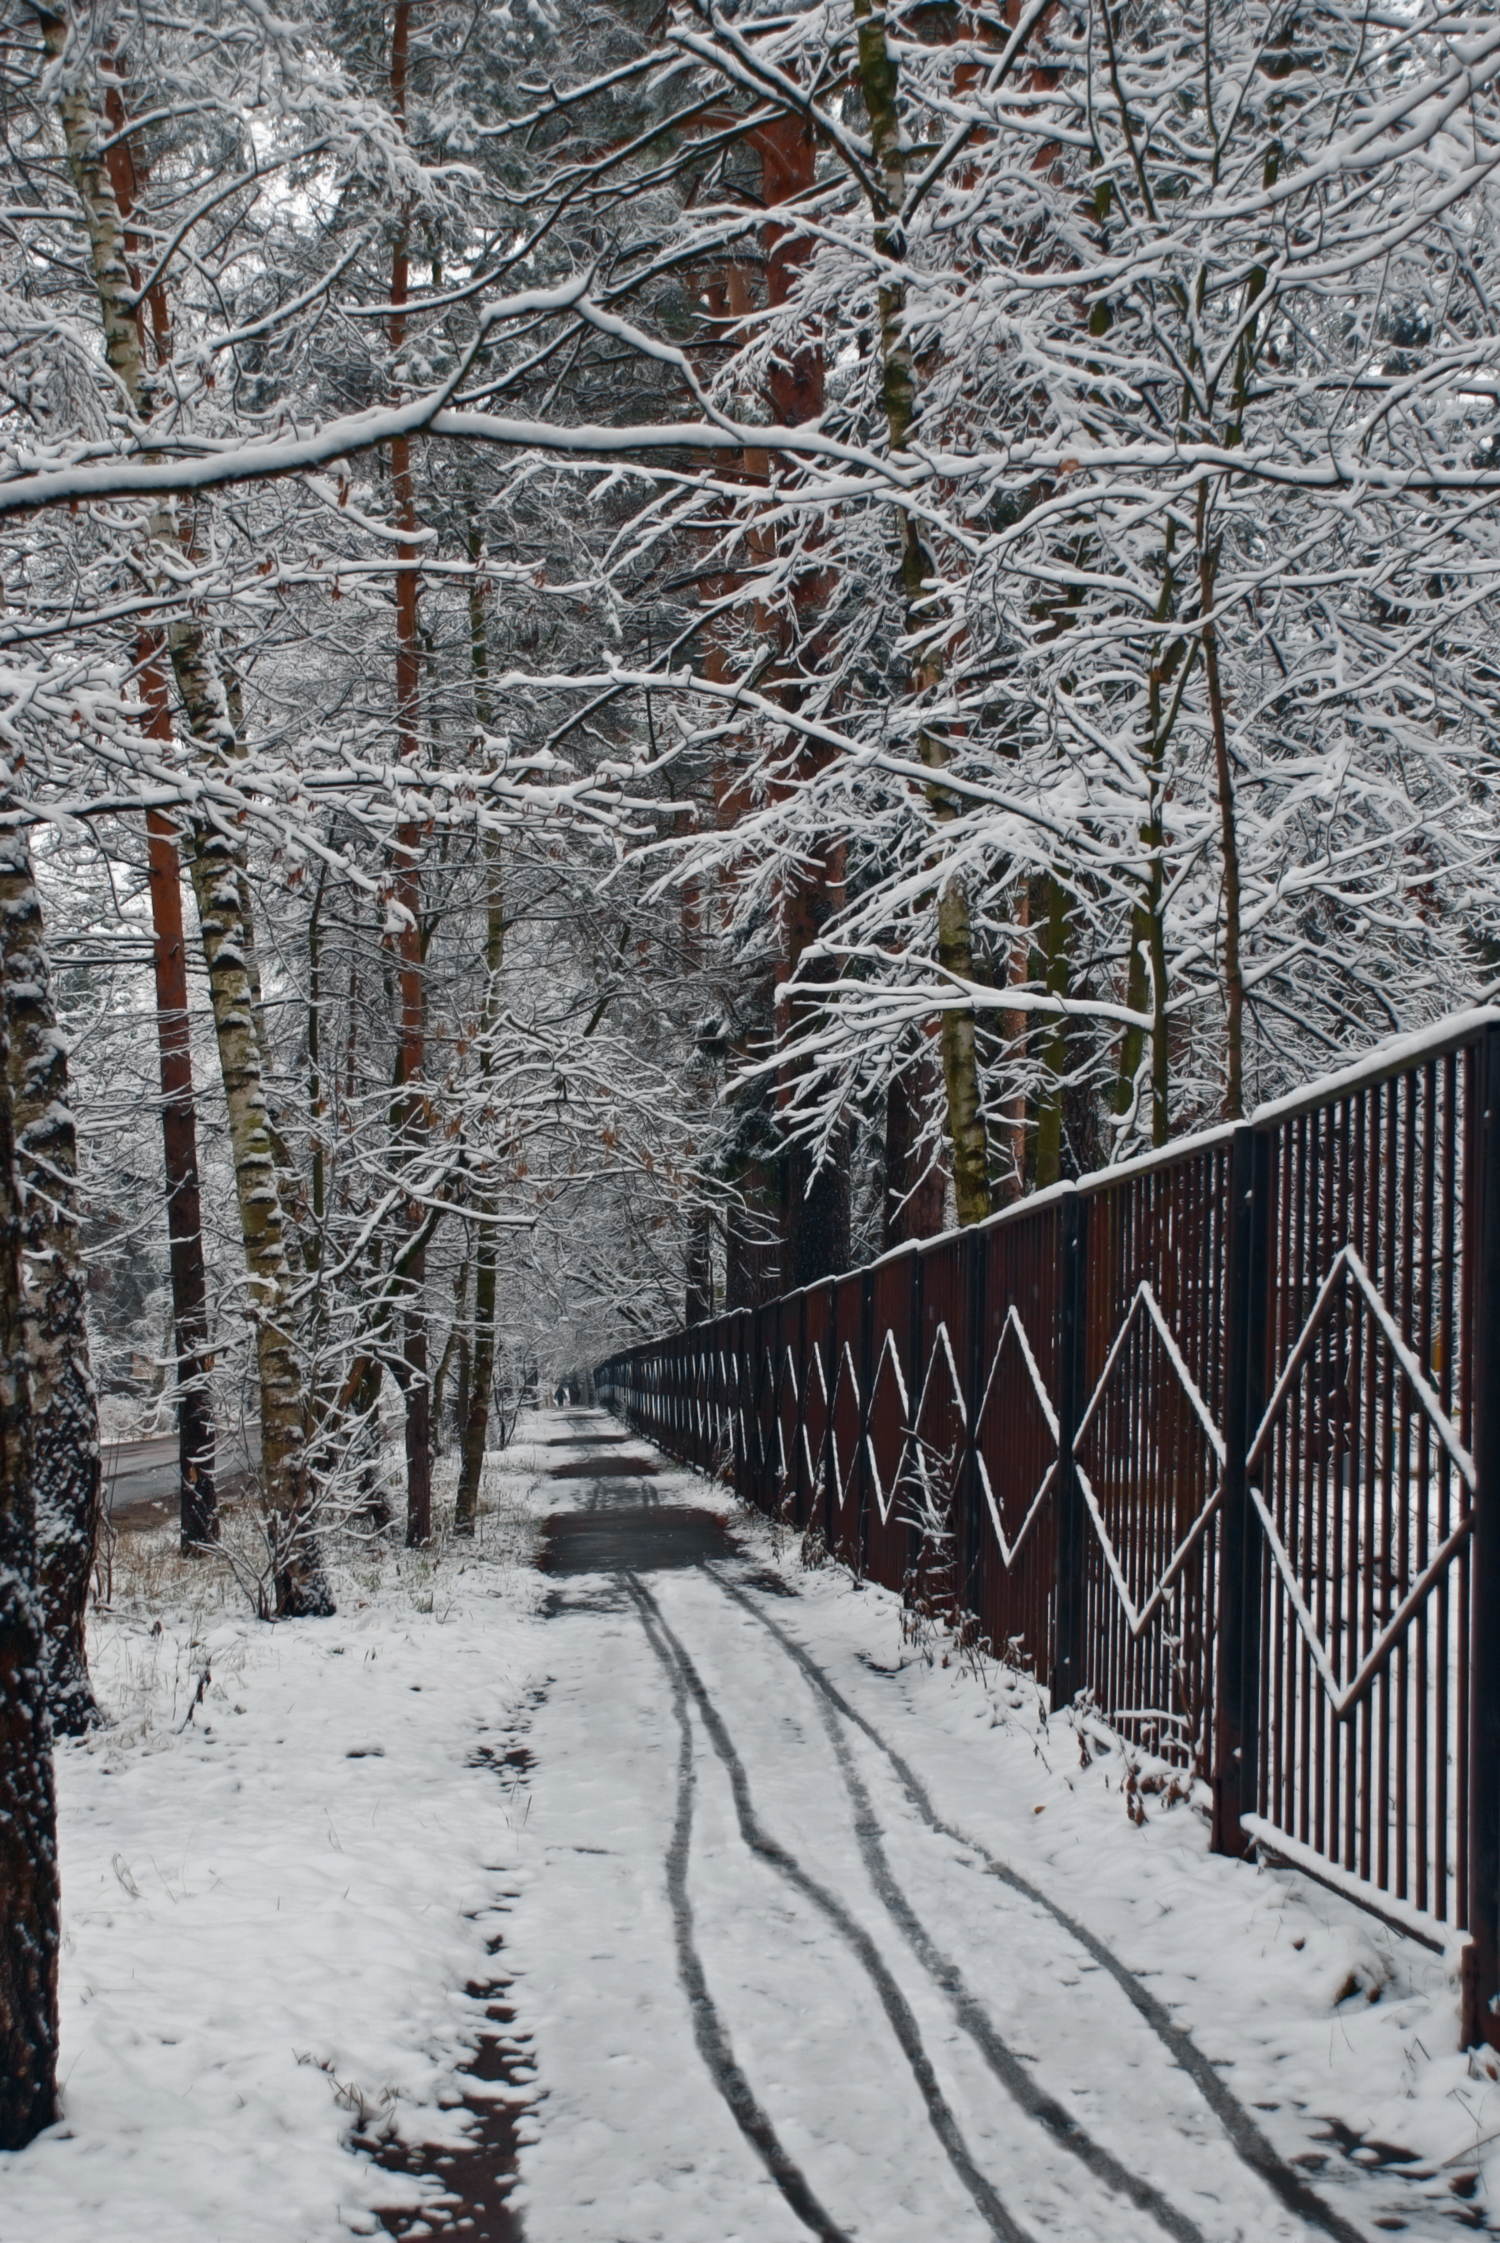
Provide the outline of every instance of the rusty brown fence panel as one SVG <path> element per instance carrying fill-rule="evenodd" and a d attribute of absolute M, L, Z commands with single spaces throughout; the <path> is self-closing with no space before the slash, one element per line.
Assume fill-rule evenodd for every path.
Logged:
<path fill-rule="evenodd" d="M 1083 1682 L 1113 1722 L 1155 1754 L 1206 1778 L 1211 1767 L 1218 1583 L 1218 1512 L 1225 1456 L 1222 1334 L 1224 1222 L 1228 1133 L 1182 1157 L 1081 1196 L 1086 1295 L 1081 1338 L 1082 1400 L 1072 1446 L 1081 1501 Z"/>
<path fill-rule="evenodd" d="M 1256 1115 L 1023 1202 L 983 1225 L 898 1251 L 870 1267 L 619 1354 L 595 1373 L 599 1396 L 650 1438 L 905 1597 L 937 1598 L 1003 1657 L 1030 1666 L 1059 1703 L 1084 1700 L 1143 1750 L 1211 1785 L 1216 1850 L 1270 1849 L 1439 1949 L 1462 1948 L 1467 2036 L 1500 2035 L 1500 1697 L 1500 1010 L 1470 1013 Z"/>

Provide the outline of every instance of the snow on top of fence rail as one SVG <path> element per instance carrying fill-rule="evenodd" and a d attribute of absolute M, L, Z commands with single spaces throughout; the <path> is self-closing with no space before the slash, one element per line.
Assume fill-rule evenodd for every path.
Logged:
<path fill-rule="evenodd" d="M 1268 1123 L 1326 1103 L 1462 1045 L 1487 1026 L 1500 1025 L 1500 1006 L 1485 1005 L 1445 1016 L 1427 1028 L 1386 1038 L 1359 1060 L 1256 1108 L 1250 1118 L 1253 1125 Z"/>
<path fill-rule="evenodd" d="M 1444 1016 L 1426 1028 L 1387 1037 L 1354 1062 L 1255 1108 L 1245 1123 L 1221 1122 L 1075 1180 L 1065 1180 L 1030 1194 L 973 1227 L 976 1232 L 1000 1228 L 1027 1218 L 1073 1194 L 1093 1196 L 1135 1176 L 1176 1164 L 1230 1142 L 1239 1127 L 1265 1127 L 1372 1086 L 1419 1063 L 1459 1048 L 1487 1027 L 1500 1026 L 1500 1005 L 1483 1004 Z M 953 1230 L 898 1245 L 846 1277 L 878 1269 L 902 1259 L 940 1250 L 965 1233 Z M 776 1296 L 786 1302 L 831 1281 L 826 1278 Z M 618 1351 L 623 1357 L 659 1345 L 671 1334 Z"/>

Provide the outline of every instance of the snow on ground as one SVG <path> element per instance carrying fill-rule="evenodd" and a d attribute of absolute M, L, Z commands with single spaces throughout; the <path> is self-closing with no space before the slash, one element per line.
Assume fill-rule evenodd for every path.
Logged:
<path fill-rule="evenodd" d="M 1128 1786 L 1125 1748 L 1044 1709 L 1026 1678 L 903 1641 L 898 1600 L 823 1565 L 690 1473 L 636 1476 L 607 1419 L 540 1412 L 492 1469 L 478 1550 L 343 1568 L 338 1619 L 261 1628 L 226 1601 L 183 1604 L 178 1563 L 139 1555 L 97 1631 L 96 1671 L 115 1726 L 59 1756 L 66 1911 L 62 2122 L 0 2173 L 0 2243 L 310 2243 L 375 2229 L 374 2210 L 415 2189 L 349 2149 L 351 2133 L 389 2121 L 409 2142 L 452 2137 L 488 1947 L 494 1939 L 537 2070 L 515 2198 L 529 2243 L 787 2243 L 810 2232 L 874 2243 L 981 2238 L 1273 2238 L 1481 2227 L 1500 2181 L 1500 2090 L 1487 2065 L 1456 2053 L 1456 1993 L 1442 1962 L 1301 1877 L 1212 1858 L 1199 1804 Z M 659 1515 L 697 1506 L 727 1514 L 740 1554 L 712 1564 L 542 1577 L 528 1568 L 538 1518 L 635 1504 Z M 520 1737 L 534 1757 L 525 1792 L 494 1761 Z M 610 1476 L 553 1476 L 608 1455 Z"/>
<path fill-rule="evenodd" d="M 1031 1683 L 1002 1668 L 977 1673 L 902 1644 L 898 1600 L 831 1567 L 804 1572 L 794 1546 L 741 1513 L 742 1563 L 562 1583 L 546 1646 L 551 1683 L 527 1734 L 536 1758 L 527 1886 L 505 1935 L 546 2101 L 518 2196 L 529 2243 L 613 2243 L 840 2234 L 889 2243 L 919 2235 L 1295 2237 L 1319 2232 L 1320 2204 L 1346 2235 L 1400 2229 L 1438 2235 L 1485 2219 L 1476 2185 L 1500 2126 L 1500 2086 L 1456 2050 L 1456 1989 L 1442 1962 L 1302 1877 L 1210 1857 L 1202 1805 L 1129 1789 L 1124 1747 L 1080 1734 L 1067 1715 L 1047 1720 Z M 1290 2205 L 1250 2168 L 1174 2052 L 1184 2026 L 1295 2186 L 1319 2190 Z M 1158 2007 L 1155 2032 L 1091 1951 L 1037 1900 L 992 1872 L 1004 1864 L 1111 1949 Z M 918 1773 L 939 1831 L 926 1822 L 880 1740 Z M 651 1494 L 712 1502 L 702 1482 L 684 1475 L 652 1484 Z M 735 2093 L 757 2105 L 761 2148 L 734 2113 Z M 807 1653 L 848 1709 L 831 1704 L 796 1652 Z M 789 2201 L 787 2167 L 813 2202 Z"/>
<path fill-rule="evenodd" d="M 388 2118 L 412 2139 L 433 2138 L 454 2122 L 440 2106 L 475 2029 L 464 1985 L 481 1978 L 516 1853 L 517 1802 L 477 1751 L 506 1732 L 535 1661 L 537 1577 L 525 1497 L 538 1457 L 516 1449 L 488 1463 L 480 1537 L 471 1555 L 356 1557 L 337 1566 L 335 1620 L 257 1624 L 225 1576 L 182 1563 L 161 1534 L 118 1537 L 113 1609 L 93 1626 L 92 1671 L 112 1725 L 58 1753 L 64 1928 L 60 2123 L 0 2171 L 0 2239 L 20 2243 L 293 2243 L 376 2230 L 372 2207 L 414 2190 L 346 2148 L 360 2118 Z"/>

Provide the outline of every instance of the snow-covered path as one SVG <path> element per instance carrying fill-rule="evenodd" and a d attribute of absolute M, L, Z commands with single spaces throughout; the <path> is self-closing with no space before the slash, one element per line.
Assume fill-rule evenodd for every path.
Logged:
<path fill-rule="evenodd" d="M 1345 2164 L 1314 2193 L 1306 2172 L 1328 2162 L 1295 2062 L 1295 2015 L 1283 2049 L 1245 2048 L 1255 1951 L 1192 1954 L 1194 1939 L 1214 1940 L 1203 1906 L 1185 1908 L 1164 1956 L 1147 1881 L 1132 1895 L 1113 1882 L 1103 1848 L 1142 1860 L 1135 1829 L 1091 1794 L 1085 1826 L 1040 1837 L 1035 1817 L 1067 1803 L 1027 1721 L 1026 1687 L 1009 1682 L 1014 1721 L 972 1682 L 966 1735 L 922 1702 L 927 1665 L 900 1668 L 877 1593 L 852 1594 L 847 1578 L 768 1566 L 763 1549 L 704 1556 L 704 1525 L 683 1519 L 685 1563 L 672 1563 L 669 1507 L 712 1501 L 702 1481 L 572 1480 L 585 1534 L 557 1538 L 563 1564 L 588 1565 L 587 1528 L 598 1524 L 597 1570 L 560 1576 L 546 1630 L 547 1679 L 525 1739 L 536 1760 L 521 1891 L 505 1940 L 544 2090 L 517 2200 L 529 2243 L 777 2243 L 808 2234 L 873 2243 L 1000 2238 L 1356 2238 L 1392 2226 L 1449 2234 L 1474 2208 Z M 1252 1871 L 1200 1859 L 1199 1878 L 1241 1907 L 1256 1891 Z M 1218 1968 L 1229 1998 L 1222 2028 L 1200 2040 L 1194 1990 L 1209 1991 Z M 635 1565 L 622 1510 L 656 1514 Z M 1269 2060 L 1276 2084 L 1248 2103 Z M 608 1421 L 569 1420 L 584 1441 Z"/>
<path fill-rule="evenodd" d="M 1049 1711 L 1026 1677 L 905 1639 L 898 1600 L 826 1564 L 593 1414 L 542 1412 L 487 1466 L 478 1536 L 422 1551 L 335 1550 L 338 1617 L 265 1626 L 244 1610 L 226 1573 L 180 1559 L 169 1534 L 121 1537 L 114 1606 L 92 1616 L 92 1665 L 109 1721 L 58 1752 L 64 1914 L 60 2120 L 0 2170 L 0 2243 L 326 2243 L 356 2235 L 514 2239 L 500 2201 L 511 2178 L 525 2243 L 791 2243 L 812 2233 L 874 2243 L 1287 2239 L 1494 2231 L 1500 2194 L 1500 2061 L 1457 2050 L 1457 1988 L 1444 1963 L 1300 1876 L 1210 1856 L 1203 1808 L 1089 1718 Z M 551 1578 L 534 1570 L 545 1522 Z"/>

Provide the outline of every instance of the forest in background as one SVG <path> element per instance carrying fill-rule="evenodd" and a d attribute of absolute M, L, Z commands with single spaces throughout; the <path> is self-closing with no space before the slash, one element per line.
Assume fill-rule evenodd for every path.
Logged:
<path fill-rule="evenodd" d="M 0 1892 L 0 2144 L 51 2114 L 46 1991 L 56 1932 L 45 1738 L 93 1719 L 81 1631 L 99 1519 L 98 1432 L 177 1422 L 186 1547 L 223 1551 L 265 1617 L 326 1611 L 326 1536 L 430 1531 L 433 1444 L 459 1448 L 458 1531 L 473 1520 L 483 1456 L 522 1394 L 656 1329 L 765 1298 L 1204 1125 L 1485 993 L 1495 977 L 1496 185 L 1500 24 L 1488 9 L 1190 0 L 745 4 L 310 0 L 293 21 L 252 0 L 60 9 L 6 0 L 0 268 Z M 214 1441 L 234 1423 L 259 1427 L 258 1486 L 221 1544 Z M 405 1443 L 405 1518 L 392 1520 L 376 1466 L 382 1403 Z"/>

